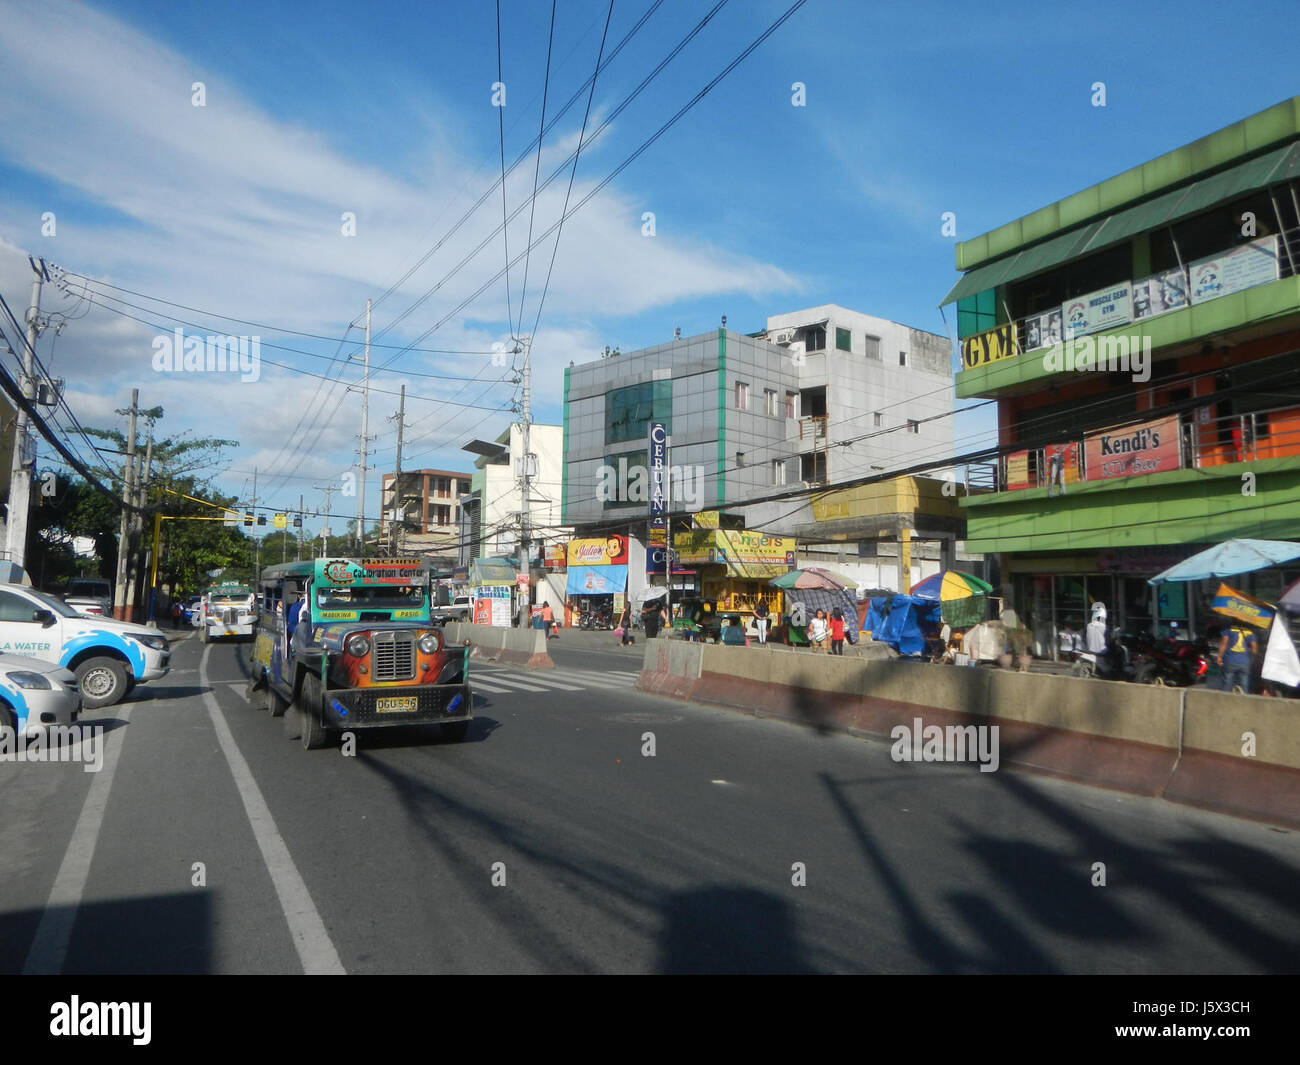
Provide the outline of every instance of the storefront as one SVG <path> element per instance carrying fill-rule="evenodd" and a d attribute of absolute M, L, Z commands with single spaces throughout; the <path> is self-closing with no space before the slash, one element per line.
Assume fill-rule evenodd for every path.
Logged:
<path fill-rule="evenodd" d="M 769 586 L 770 580 L 795 568 L 796 543 L 794 538 L 770 536 L 760 532 L 746 530 L 699 529 L 674 536 L 675 561 L 680 565 L 693 567 L 699 574 L 701 599 L 716 601 L 720 612 L 740 614 L 747 625 L 759 598 L 765 599 L 772 617 L 780 617 L 783 600 L 780 591 Z"/>
<path fill-rule="evenodd" d="M 1103 549 L 1089 554 L 1040 556 L 1017 555 L 1004 561 L 1006 576 L 1014 592 L 1011 604 L 1019 611 L 1021 624 L 1034 633 L 1035 654 L 1051 658 L 1056 635 L 1064 626 L 1081 633 L 1090 619 L 1093 603 L 1105 603 L 1109 628 L 1131 633 L 1151 632 L 1159 635 L 1202 634 L 1207 625 L 1219 619 L 1209 609 L 1219 582 L 1168 582 L 1152 587 L 1148 579 L 1211 545 L 1210 544 Z M 1300 576 L 1300 568 L 1280 567 L 1239 575 L 1230 582 L 1236 589 L 1273 603 L 1290 581 Z"/>
<path fill-rule="evenodd" d="M 628 560 L 628 538 L 621 533 L 600 538 L 572 540 L 568 542 L 565 618 L 565 625 L 574 625 L 583 613 L 608 614 L 614 621 L 621 614 L 626 600 Z"/>
<path fill-rule="evenodd" d="M 472 619 L 475 624 L 489 625 L 497 627 L 510 627 L 514 622 L 515 612 L 514 605 L 518 571 L 514 564 L 505 559 L 475 559 L 469 570 L 469 589 L 472 600 Z"/>

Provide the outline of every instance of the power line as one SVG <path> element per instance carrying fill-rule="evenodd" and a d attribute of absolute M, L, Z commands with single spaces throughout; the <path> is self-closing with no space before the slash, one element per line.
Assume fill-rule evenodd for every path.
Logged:
<path fill-rule="evenodd" d="M 540 169 L 540 163 L 544 137 L 546 105 L 548 95 L 551 57 L 556 7 L 556 0 L 552 0 L 551 13 L 541 115 L 537 145 L 533 193 L 530 199 L 530 214 L 527 245 L 531 246 L 533 227 L 538 190 L 537 185 Z M 519 328 L 522 329 L 530 258 L 530 254 L 526 254 L 524 268 L 519 317 Z M 592 86 L 594 91 L 594 76 Z"/>

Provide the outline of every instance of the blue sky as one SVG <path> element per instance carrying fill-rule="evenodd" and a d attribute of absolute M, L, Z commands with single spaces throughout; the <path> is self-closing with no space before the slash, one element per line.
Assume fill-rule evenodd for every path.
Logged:
<path fill-rule="evenodd" d="M 160 430 L 239 438 L 218 487 L 248 497 L 255 466 L 265 503 L 323 505 L 312 484 L 338 483 L 354 461 L 360 396 L 268 362 L 322 373 L 343 345 L 277 332 L 285 329 L 336 337 L 424 255 L 498 175 L 495 8 L 491 3 L 48 4 L 0 2 L 0 290 L 21 316 L 28 288 L 27 253 L 46 256 L 73 274 L 259 324 L 256 328 L 172 308 L 190 331 L 260 334 L 267 363 L 255 383 L 156 373 L 150 340 L 173 325 L 164 306 L 115 293 L 150 308 L 143 324 L 47 287 L 43 305 L 75 319 L 38 346 L 83 424 L 113 425 L 133 386 L 167 412 Z M 592 359 L 606 344 L 628 350 L 716 327 L 758 330 L 768 315 L 831 302 L 943 334 L 955 321 L 935 307 L 955 279 L 951 238 L 940 235 L 941 214 L 955 211 L 959 239 L 971 237 L 1294 95 L 1294 4 L 1252 3 L 1249 16 L 1209 3 L 882 5 L 812 0 L 565 226 L 533 353 L 536 419 L 559 421 L 563 366 Z M 407 353 L 373 377 L 371 428 L 379 471 L 392 468 L 397 388 L 408 385 L 406 467 L 470 468 L 461 443 L 505 429 L 514 388 L 485 352 L 511 334 L 501 282 L 452 313 L 504 264 L 499 236 L 397 324 L 393 323 L 502 221 L 500 192 L 375 309 L 376 344 L 405 345 L 446 319 L 417 345 L 474 354 Z M 733 0 L 580 158 L 573 200 L 579 200 L 787 8 L 783 1 Z M 502 0 L 507 163 L 536 140 L 551 5 Z M 590 127 L 595 128 L 712 5 L 665 0 L 599 79 Z M 552 113 L 592 72 L 607 3 L 569 0 L 558 5 L 548 105 Z M 575 147 L 586 94 L 547 137 L 543 178 Z M 531 256 L 524 319 L 530 328 L 550 257 L 549 241 Z M 538 200 L 534 237 L 559 217 L 568 171 Z M 956 417 L 957 450 L 976 445 L 992 424 L 987 412 Z M 652 3 L 615 1 L 608 51 Z M 506 184 L 511 210 L 533 191 L 531 157 Z M 528 210 L 508 228 L 513 252 L 524 248 Z M 1106 82 L 1107 107 L 1091 106 L 1093 82 Z M 357 215 L 356 237 L 339 232 L 343 211 Z M 205 83 L 206 107 L 191 106 L 192 82 Z M 41 236 L 42 213 L 55 212 L 57 235 Z M 791 106 L 794 81 L 806 83 L 806 107 Z M 641 236 L 643 211 L 655 212 L 655 236 Z M 523 271 L 510 271 L 516 316 Z M 398 350 L 374 348 L 377 368 Z M 377 513 L 377 471 L 366 513 Z"/>

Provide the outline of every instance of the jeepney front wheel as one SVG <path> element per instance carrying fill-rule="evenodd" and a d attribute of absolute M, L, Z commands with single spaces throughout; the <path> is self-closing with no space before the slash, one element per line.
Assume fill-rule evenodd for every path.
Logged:
<path fill-rule="evenodd" d="M 328 735 L 320 721 L 321 707 L 323 703 L 323 688 L 320 678 L 314 674 L 307 674 L 302 683 L 298 712 L 301 744 L 304 750 L 313 750 L 322 748 L 327 744 Z"/>

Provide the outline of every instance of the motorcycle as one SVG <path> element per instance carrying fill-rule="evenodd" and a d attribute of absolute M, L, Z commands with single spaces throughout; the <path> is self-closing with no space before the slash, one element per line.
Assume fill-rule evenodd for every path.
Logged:
<path fill-rule="evenodd" d="M 1111 634 L 1106 650 L 1099 653 L 1080 650 L 1071 669 L 1071 676 L 1128 681 L 1135 680 L 1138 669 L 1145 661 L 1135 650 L 1136 638 L 1123 634 Z"/>
<path fill-rule="evenodd" d="M 1165 638 L 1160 640 L 1148 639 L 1143 649 L 1143 658 L 1135 670 L 1134 682 L 1165 686 L 1189 687 L 1204 680 L 1209 671 L 1209 647 L 1205 640 L 1187 641 Z"/>
<path fill-rule="evenodd" d="M 597 608 L 581 613 L 579 619 L 579 625 L 581 629 L 589 631 L 598 629 L 609 630 L 613 628 L 613 621 L 611 612 L 601 608 Z"/>

